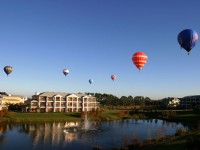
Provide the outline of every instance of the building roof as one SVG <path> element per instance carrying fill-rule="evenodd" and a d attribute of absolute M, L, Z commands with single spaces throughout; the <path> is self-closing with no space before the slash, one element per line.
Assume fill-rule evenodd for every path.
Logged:
<path fill-rule="evenodd" d="M 66 97 L 64 96 L 69 95 L 69 93 L 59 92 L 42 92 L 44 93 L 40 93 L 39 96 L 52 97 L 56 95 L 61 95 L 59 96 Z"/>
<path fill-rule="evenodd" d="M 29 99 L 23 102 L 33 102 L 37 101 L 38 103 L 38 100 L 33 99 Z"/>
<path fill-rule="evenodd" d="M 10 95 L 11 97 L 15 97 L 26 98 L 26 96 L 18 95 Z"/>
<path fill-rule="evenodd" d="M 26 98 L 26 96 L 18 95 L 8 94 L 5 92 L 0 92 L 0 95 L 3 96 L 15 97 Z"/>
<path fill-rule="evenodd" d="M 75 93 L 75 95 L 77 95 L 79 97 L 90 96 L 84 93 Z"/>
<path fill-rule="evenodd" d="M 186 96 L 182 98 L 200 98 L 200 95 L 192 95 L 190 96 Z"/>
<path fill-rule="evenodd" d="M 64 97 L 68 96 L 72 94 L 76 95 L 76 96 L 81 98 L 82 97 L 87 96 L 94 97 L 89 95 L 88 95 L 84 93 L 72 93 L 58 92 L 42 92 L 44 93 L 40 93 L 39 96 L 49 97 L 53 97 L 54 96 L 59 95 L 63 97 Z"/>

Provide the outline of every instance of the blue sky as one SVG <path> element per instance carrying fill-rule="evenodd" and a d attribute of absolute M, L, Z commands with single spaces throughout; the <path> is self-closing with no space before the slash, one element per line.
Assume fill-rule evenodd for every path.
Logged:
<path fill-rule="evenodd" d="M 139 95 L 156 99 L 173 96 L 178 97 L 200 94 L 200 68 L 200 45 L 198 40 L 195 48 L 191 52 L 189 56 L 185 50 L 180 48 L 177 39 L 178 33 L 184 29 L 188 28 L 193 29 L 200 34 L 200 0 L 168 0 L 164 1 L 158 0 L 58 0 L 36 0 L 32 1 L 22 0 L 5 0 L 0 2 L 0 50 L 1 54 L 0 65 L 0 90 L 10 93 L 30 96 L 37 92 L 51 91 L 60 92 L 90 92 L 109 93 L 118 96 L 137 96 Z M 140 73 L 131 61 L 132 55 L 138 51 L 142 51 L 148 55 L 148 61 Z M 3 70 L 6 65 L 12 66 L 15 70 L 7 77 Z M 65 78 L 62 72 L 64 68 L 68 68 L 70 72 Z M 117 80 L 113 82 L 110 77 L 113 73 L 117 76 Z M 95 81 L 90 85 L 88 81 L 90 78 Z"/>

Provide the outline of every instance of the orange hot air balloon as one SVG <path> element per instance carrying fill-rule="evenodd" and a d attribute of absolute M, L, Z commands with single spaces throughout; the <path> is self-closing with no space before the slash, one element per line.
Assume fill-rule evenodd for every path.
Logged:
<path fill-rule="evenodd" d="M 111 75 L 111 78 L 113 81 L 116 80 L 116 75 Z"/>
<path fill-rule="evenodd" d="M 140 70 L 143 68 L 146 63 L 148 59 L 147 55 L 145 53 L 141 52 L 137 52 L 132 56 L 132 60 L 136 67 Z"/>

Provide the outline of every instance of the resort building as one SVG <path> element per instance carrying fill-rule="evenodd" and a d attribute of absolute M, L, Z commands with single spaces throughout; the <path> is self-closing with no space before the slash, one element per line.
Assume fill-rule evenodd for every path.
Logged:
<path fill-rule="evenodd" d="M 1 105 L 6 104 L 12 104 L 21 103 L 25 103 L 23 102 L 28 99 L 27 98 L 26 96 L 16 95 L 7 94 L 6 92 L 0 92 L 0 104 L 3 104 Z"/>
<path fill-rule="evenodd" d="M 98 109 L 99 107 L 99 102 L 96 101 L 96 97 L 90 95 L 84 94 L 79 94 L 59 92 L 44 92 L 42 93 L 37 93 L 34 95 L 33 95 L 31 100 L 29 100 L 25 101 L 25 104 L 27 104 L 27 109 L 32 112 L 33 111 L 35 112 L 39 110 L 41 112 L 75 112 L 90 111 L 94 111 Z"/>
<path fill-rule="evenodd" d="M 188 108 L 193 108 L 200 107 L 200 95 L 194 95 L 192 96 L 187 96 L 182 98 L 180 102 L 180 106 L 183 108 L 190 109 Z"/>

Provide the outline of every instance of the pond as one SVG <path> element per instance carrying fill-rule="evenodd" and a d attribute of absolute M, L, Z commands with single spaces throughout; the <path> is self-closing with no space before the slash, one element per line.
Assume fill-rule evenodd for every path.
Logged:
<path fill-rule="evenodd" d="M 58 150 L 67 149 L 93 149 L 94 146 L 98 146 L 104 148 L 122 147 L 126 144 L 132 143 L 134 139 L 144 140 L 156 138 L 156 135 L 162 136 L 169 135 L 174 135 L 177 129 L 181 128 L 188 129 L 181 124 L 177 123 L 167 122 L 162 120 L 156 119 L 147 120 L 129 119 L 126 120 L 108 121 L 97 123 L 90 123 L 90 126 L 87 121 L 87 128 L 82 124 L 78 122 L 64 122 L 42 123 L 35 123 L 13 124 L 8 124 L 0 125 L 0 150 L 26 149 L 33 150 L 45 150 L 43 149 L 53 150 L 60 149 Z"/>

